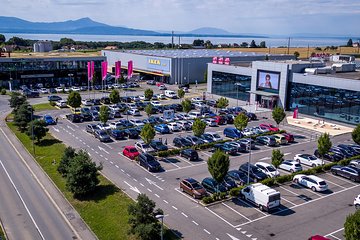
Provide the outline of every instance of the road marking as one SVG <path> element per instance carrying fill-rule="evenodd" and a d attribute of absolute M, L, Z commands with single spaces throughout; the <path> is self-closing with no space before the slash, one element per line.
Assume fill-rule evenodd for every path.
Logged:
<path fill-rule="evenodd" d="M 203 151 L 200 152 L 209 157 L 211 157 L 211 155 Z"/>
<path fill-rule="evenodd" d="M 165 202 L 167 204 L 169 203 L 165 200 L 162 201 Z"/>
<path fill-rule="evenodd" d="M 151 185 L 153 185 L 157 187 L 158 189 L 163 190 L 164 190 L 164 189 L 157 185 L 156 182 L 153 181 L 147 178 L 145 178 L 147 182 Z"/>
<path fill-rule="evenodd" d="M 228 205 L 224 203 L 221 204 L 235 212 L 237 214 L 249 221 L 252 220 L 248 218 L 234 209 Z"/>
<path fill-rule="evenodd" d="M 265 157 L 258 160 L 260 160 L 261 161 L 271 159 L 270 157 Z"/>
<path fill-rule="evenodd" d="M 105 157 L 105 160 L 108 161 L 108 158 Z"/>
<path fill-rule="evenodd" d="M 222 217 L 220 216 L 216 213 L 207 207 L 204 208 L 206 209 L 219 218 L 232 227 L 235 228 L 235 226 L 226 220 Z"/>
<path fill-rule="evenodd" d="M 355 182 L 352 182 L 344 178 L 334 175 L 330 173 L 325 173 L 325 174 L 336 178 L 342 181 L 350 184 L 354 186 L 355 186 L 357 185 L 353 183 Z"/>
<path fill-rule="evenodd" d="M 122 169 L 119 169 L 123 172 L 126 172 Z"/>
<path fill-rule="evenodd" d="M 119 168 L 119 166 L 117 165 L 114 166 L 117 168 Z"/>
<path fill-rule="evenodd" d="M 172 206 L 173 209 L 178 210 L 175 206 Z"/>
<path fill-rule="evenodd" d="M 136 182 L 138 182 L 138 180 L 134 178 L 132 179 Z"/>
<path fill-rule="evenodd" d="M 152 192 L 152 190 L 148 188 L 146 189 L 150 192 Z"/>
<path fill-rule="evenodd" d="M 74 132 L 76 132 L 74 131 L 76 130 L 71 127 L 67 125 L 67 129 L 68 128 Z"/>
<path fill-rule="evenodd" d="M 246 205 L 253 208 L 257 211 L 266 216 L 270 216 L 269 215 L 263 212 L 256 207 L 254 207 L 254 206 L 250 204 L 245 201 L 242 200 L 238 198 L 237 199 L 242 202 Z"/>
<path fill-rule="evenodd" d="M 114 162 L 110 161 L 111 164 L 114 164 L 112 163 Z"/>
<path fill-rule="evenodd" d="M 296 204 L 295 204 L 283 197 L 281 197 L 281 199 L 293 205 L 294 206 L 296 206 Z"/>
<path fill-rule="evenodd" d="M 341 228 L 337 230 L 326 235 L 324 236 L 326 237 L 331 235 L 334 236 L 331 234 L 334 234 L 343 230 L 345 228 Z"/>
<path fill-rule="evenodd" d="M 326 179 L 325 182 L 328 182 L 334 185 L 344 189 L 345 187 L 342 186 L 335 183 L 331 181 Z"/>
<path fill-rule="evenodd" d="M 32 215 L 26 204 L 21 195 L 12 179 L 9 174 L 7 170 L 3 164 L 3 163 L 0 159 L 0 163 L 3 169 L 11 183 L 17 194 L 26 210 L 39 234 L 41 238 L 45 240 L 45 239 L 35 220 Z"/>
<path fill-rule="evenodd" d="M 197 222 L 193 221 L 192 221 L 197 227 L 199 224 Z"/>
<path fill-rule="evenodd" d="M 161 197 L 157 194 L 153 194 L 157 197 L 159 198 Z"/>
<path fill-rule="evenodd" d="M 141 193 L 138 189 L 137 187 L 134 187 L 130 185 L 130 184 L 125 181 L 123 182 L 130 187 L 130 190 L 132 190 L 138 193 L 138 194 L 142 194 Z"/>
<path fill-rule="evenodd" d="M 323 196 L 319 194 L 315 191 L 312 191 L 312 190 L 301 185 L 298 186 L 300 186 L 305 190 L 314 194 L 320 197 L 321 197 Z"/>
<path fill-rule="evenodd" d="M 103 158 L 103 155 L 101 153 L 100 156 L 101 157 Z"/>
<path fill-rule="evenodd" d="M 127 176 L 130 177 L 130 174 L 126 173 Z"/>
<path fill-rule="evenodd" d="M 166 158 L 164 158 L 161 160 L 167 163 L 171 164 L 178 168 L 182 168 L 181 167 L 174 163 L 170 161 Z"/>
<path fill-rule="evenodd" d="M 210 235 L 211 234 L 208 230 L 204 229 L 203 230 Z"/>
<path fill-rule="evenodd" d="M 53 126 L 53 130 L 59 133 L 60 132 L 59 129 L 58 129 L 54 127 Z"/>
<path fill-rule="evenodd" d="M 280 188 L 286 191 L 291 193 L 296 196 L 300 195 L 294 192 L 292 192 L 292 191 L 287 189 L 282 186 L 279 186 Z"/>
<path fill-rule="evenodd" d="M 96 154 L 100 154 L 96 151 L 95 152 Z"/>
<path fill-rule="evenodd" d="M 175 169 L 166 170 L 166 172 L 170 172 L 179 170 L 186 169 L 191 167 L 195 167 L 200 166 L 208 163 L 205 161 L 204 162 L 199 164 L 195 164 L 191 166 L 191 165 L 183 167 L 182 167 Z"/>
<path fill-rule="evenodd" d="M 183 191 L 182 193 L 178 188 L 174 188 L 176 189 L 174 190 L 178 192 L 192 201 L 196 203 L 198 203 L 198 201 L 191 197 L 187 194 L 186 195 Z"/>
<path fill-rule="evenodd" d="M 287 152 L 289 153 L 284 153 L 284 157 L 285 156 L 292 154 L 291 152 Z"/>
<path fill-rule="evenodd" d="M 77 138 L 76 136 L 75 139 L 79 140 L 78 136 Z"/>
<path fill-rule="evenodd" d="M 181 214 L 185 217 L 188 218 L 188 216 L 186 214 L 182 212 Z"/>
<path fill-rule="evenodd" d="M 103 143 L 103 145 L 107 147 L 112 150 L 113 148 L 112 147 L 108 145 Z"/>
<path fill-rule="evenodd" d="M 183 157 L 179 156 L 178 157 L 178 158 L 186 162 L 192 166 L 193 166 L 195 165 L 188 160 Z"/>
<path fill-rule="evenodd" d="M 140 183 L 141 186 L 144 187 L 144 184 Z"/>
<path fill-rule="evenodd" d="M 104 151 L 105 153 L 110 154 L 110 153 L 103 148 L 99 146 L 98 147 L 100 151 Z"/>

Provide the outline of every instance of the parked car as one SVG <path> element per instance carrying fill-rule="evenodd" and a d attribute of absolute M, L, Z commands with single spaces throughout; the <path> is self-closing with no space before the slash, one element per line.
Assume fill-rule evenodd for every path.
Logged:
<path fill-rule="evenodd" d="M 312 175 L 310 175 L 298 174 L 293 177 L 293 182 L 297 183 L 305 187 L 310 188 L 313 192 L 319 191 L 319 192 L 328 190 L 328 186 L 326 182 L 322 179 L 316 176 Z"/>
<path fill-rule="evenodd" d="M 173 140 L 174 147 L 175 146 L 180 148 L 185 147 L 191 147 L 192 145 L 193 144 L 184 138 L 182 137 L 175 137 Z"/>
<path fill-rule="evenodd" d="M 48 97 L 48 101 L 54 101 L 52 102 L 58 101 L 63 99 L 59 96 L 55 95 L 49 95 Z"/>
<path fill-rule="evenodd" d="M 142 120 L 138 119 L 130 119 L 129 122 L 135 126 L 144 126 L 145 125 Z"/>
<path fill-rule="evenodd" d="M 221 115 L 216 116 L 214 118 L 215 122 L 219 125 L 222 125 L 227 124 L 227 118 Z"/>
<path fill-rule="evenodd" d="M 289 133 L 282 133 L 282 134 L 286 139 L 288 143 L 293 143 L 295 140 L 294 135 L 293 135 Z"/>
<path fill-rule="evenodd" d="M 101 97 L 100 102 L 103 104 L 110 104 L 111 102 L 109 97 Z"/>
<path fill-rule="evenodd" d="M 338 145 L 337 146 L 337 147 L 342 148 L 351 152 L 355 153 L 355 155 L 359 155 L 360 153 L 360 146 L 356 147 L 349 145 L 344 144 L 340 144 Z"/>
<path fill-rule="evenodd" d="M 336 165 L 332 167 L 331 168 L 330 170 L 332 174 L 341 176 L 345 178 L 347 178 L 354 182 L 360 182 L 360 169 L 350 166 L 344 166 Z"/>
<path fill-rule="evenodd" d="M 94 135 L 95 135 L 96 138 L 99 139 L 100 142 L 110 142 L 111 140 L 110 136 L 108 135 L 107 131 L 103 130 L 96 130 Z"/>
<path fill-rule="evenodd" d="M 180 191 L 184 192 L 190 195 L 195 199 L 200 199 L 206 196 L 207 196 L 207 194 L 206 190 L 199 182 L 192 178 L 187 178 L 180 181 Z"/>
<path fill-rule="evenodd" d="M 154 149 L 152 147 L 151 148 L 149 144 L 147 144 L 143 141 L 137 141 L 134 145 L 139 151 L 145 153 L 149 153 L 154 152 Z"/>
<path fill-rule="evenodd" d="M 133 146 L 125 146 L 124 150 L 123 151 L 123 155 L 133 160 L 140 155 L 139 154 L 139 153 L 137 149 Z"/>
<path fill-rule="evenodd" d="M 256 162 L 255 165 L 257 167 L 270 178 L 272 178 L 280 176 L 280 174 L 278 170 L 271 164 L 263 162 Z"/>
<path fill-rule="evenodd" d="M 239 130 L 235 128 L 232 128 L 228 127 L 230 128 L 225 128 L 223 132 L 223 134 L 227 137 L 235 139 L 236 138 L 242 138 L 242 134 Z"/>
<path fill-rule="evenodd" d="M 191 124 L 187 121 L 185 120 L 180 121 L 176 122 L 181 129 L 185 131 L 188 131 L 192 129 L 192 128 Z"/>
<path fill-rule="evenodd" d="M 323 155 L 325 156 L 320 156 L 319 151 L 318 153 L 318 149 L 317 148 L 314 152 L 314 155 L 318 158 L 322 158 L 322 157 L 326 160 L 333 162 L 335 162 L 339 161 L 343 159 L 343 155 L 340 154 L 335 152 L 330 152 L 330 151 L 327 153 Z"/>
<path fill-rule="evenodd" d="M 170 131 L 175 132 L 177 132 L 181 130 L 179 126 L 178 126 L 176 122 L 171 122 L 167 124 L 170 130 Z"/>
<path fill-rule="evenodd" d="M 210 136 L 206 134 L 202 134 L 200 137 L 205 143 L 209 143 L 214 142 L 213 138 Z"/>
<path fill-rule="evenodd" d="M 274 137 L 270 136 L 259 136 L 257 137 L 256 138 L 255 142 L 262 145 L 273 146 L 277 146 L 277 143 Z"/>
<path fill-rule="evenodd" d="M 239 170 L 247 174 L 249 169 L 249 175 L 254 179 L 254 183 L 255 182 L 261 181 L 267 178 L 267 175 L 260 170 L 259 168 L 252 164 L 247 163 L 243 163 L 245 164 L 240 165 Z"/>
<path fill-rule="evenodd" d="M 263 123 L 259 125 L 261 127 L 266 128 L 270 131 L 276 132 L 280 130 L 279 128 L 272 125 L 272 124 L 267 123 Z"/>
<path fill-rule="evenodd" d="M 314 167 L 323 165 L 323 164 L 322 160 L 313 155 L 307 154 L 297 154 L 296 156 L 295 154 L 294 160 L 299 162 L 299 163 Z"/>
<path fill-rule="evenodd" d="M 109 135 L 116 140 L 121 140 L 126 138 L 126 134 L 124 130 L 112 129 L 109 131 Z"/>
<path fill-rule="evenodd" d="M 302 167 L 298 161 L 292 160 L 284 160 L 279 166 L 278 168 L 281 169 L 288 171 L 292 173 L 300 171 L 302 171 Z"/>
<path fill-rule="evenodd" d="M 276 144 L 282 145 L 286 145 L 288 142 L 285 136 L 281 134 L 276 134 L 272 135 L 276 141 L 278 143 Z"/>
<path fill-rule="evenodd" d="M 241 198 L 254 204 L 259 207 L 260 211 L 271 211 L 271 210 L 280 206 L 280 201 L 281 199 L 280 192 L 267 186 L 260 183 L 256 183 L 248 186 L 244 188 L 240 191 L 240 198 Z"/>
<path fill-rule="evenodd" d="M 355 207 L 358 211 L 360 208 L 360 193 L 355 199 L 353 204 L 354 204 Z"/>
<path fill-rule="evenodd" d="M 198 161 L 199 159 L 199 157 L 197 151 L 196 151 L 192 149 L 185 149 L 180 152 L 180 156 L 190 160 L 191 161 Z"/>
<path fill-rule="evenodd" d="M 59 100 L 55 103 L 56 105 L 56 106 L 60 108 L 64 108 L 69 107 L 67 105 L 67 101 L 65 100 Z"/>
<path fill-rule="evenodd" d="M 200 138 L 195 136 L 186 136 L 185 139 L 186 139 L 192 143 L 194 145 L 198 145 L 206 143 Z"/>
<path fill-rule="evenodd" d="M 86 132 L 93 134 L 96 132 L 94 131 L 100 130 L 97 125 L 98 124 L 88 124 L 86 127 Z"/>
<path fill-rule="evenodd" d="M 203 121 L 208 125 L 206 126 L 214 127 L 218 126 L 218 125 L 215 119 L 211 118 L 208 118 Z"/>
<path fill-rule="evenodd" d="M 225 192 L 227 191 L 226 187 L 222 184 L 217 183 L 213 178 L 208 177 L 204 179 L 203 179 L 201 183 L 201 185 L 205 188 L 207 192 L 212 193 L 216 193 Z"/>
<path fill-rule="evenodd" d="M 218 144 L 214 144 L 213 149 L 213 151 L 217 150 L 221 150 L 222 151 L 226 154 L 233 155 L 237 155 L 238 152 L 236 147 L 230 145 L 226 145 L 221 143 L 216 143 Z"/>
<path fill-rule="evenodd" d="M 98 123 L 98 126 L 100 130 L 110 130 L 111 128 L 109 124 L 107 123 Z"/>
<path fill-rule="evenodd" d="M 83 118 L 82 115 L 78 114 L 69 114 L 65 116 L 67 117 L 66 118 L 73 123 L 79 123 L 83 122 Z"/>
<path fill-rule="evenodd" d="M 53 116 L 48 115 L 44 115 L 43 117 L 43 121 L 44 121 L 46 125 L 54 125 L 58 124 L 56 122 L 52 117 Z"/>
<path fill-rule="evenodd" d="M 207 132 L 202 135 L 206 135 L 212 138 L 213 141 L 222 141 L 223 139 L 218 133 L 214 132 Z"/>
<path fill-rule="evenodd" d="M 249 147 L 251 147 L 251 149 L 256 149 L 256 145 L 254 140 L 250 138 L 242 138 L 244 139 L 240 139 L 237 141 L 245 145 L 246 146 L 248 151 L 250 150 Z"/>
<path fill-rule="evenodd" d="M 150 147 L 151 147 L 156 151 L 164 151 L 168 150 L 168 147 L 161 142 L 163 141 L 157 140 L 152 140 L 150 143 Z"/>
<path fill-rule="evenodd" d="M 349 164 L 349 166 L 350 166 L 360 169 L 360 160 L 358 159 L 354 159 L 356 160 L 351 160 Z"/>
<path fill-rule="evenodd" d="M 129 128 L 124 130 L 128 138 L 133 139 L 138 139 L 139 137 L 139 132 L 133 128 Z"/>
<path fill-rule="evenodd" d="M 156 130 L 154 131 L 161 133 L 161 134 L 165 134 L 170 133 L 170 129 L 169 129 L 168 125 L 164 124 L 157 124 L 159 125 L 155 125 L 154 129 Z"/>
<path fill-rule="evenodd" d="M 222 183 L 226 188 L 229 192 L 232 188 L 236 188 L 237 186 L 236 182 L 230 177 L 226 175 L 224 178 L 224 181 L 223 179 Z"/>
<path fill-rule="evenodd" d="M 246 145 L 241 143 L 242 142 L 235 141 L 231 141 L 233 142 L 225 142 L 224 145 L 228 145 L 232 147 L 235 147 L 238 153 L 239 152 L 245 152 L 247 151 L 247 147 Z"/>
<path fill-rule="evenodd" d="M 150 172 L 156 172 L 161 170 L 161 166 L 159 162 L 157 161 L 155 157 L 148 153 L 141 153 L 138 158 L 139 160 L 139 164 L 145 168 Z"/>

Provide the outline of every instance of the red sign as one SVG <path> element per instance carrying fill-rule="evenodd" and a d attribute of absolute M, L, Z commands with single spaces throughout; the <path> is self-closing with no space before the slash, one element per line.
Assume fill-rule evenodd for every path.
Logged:
<path fill-rule="evenodd" d="M 230 58 L 225 58 L 224 63 L 226 65 L 230 65 Z"/>
<path fill-rule="evenodd" d="M 218 58 L 217 57 L 213 57 L 212 63 L 215 64 L 219 63 L 218 62 Z"/>
<path fill-rule="evenodd" d="M 218 60 L 218 64 L 223 64 L 224 63 L 224 59 L 221 57 L 219 57 Z"/>

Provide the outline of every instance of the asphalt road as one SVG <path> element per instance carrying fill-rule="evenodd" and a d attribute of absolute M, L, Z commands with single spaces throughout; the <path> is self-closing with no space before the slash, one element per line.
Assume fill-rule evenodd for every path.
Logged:
<path fill-rule="evenodd" d="M 5 228 L 6 233 L 9 239 L 72 239 L 76 236 L 46 195 L 23 162 L 21 158 L 10 143 L 3 130 L 5 122 L 1 121 L 0 136 L 0 179 L 1 183 L 0 206 L 0 217 Z M 2 114 L 8 111 L 7 101 L 4 97 L 0 97 L 0 111 Z"/>

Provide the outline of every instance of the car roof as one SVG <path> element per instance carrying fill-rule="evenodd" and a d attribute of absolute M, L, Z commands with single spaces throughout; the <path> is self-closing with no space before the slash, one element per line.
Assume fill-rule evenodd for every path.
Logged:
<path fill-rule="evenodd" d="M 131 149 L 132 148 L 136 148 L 133 146 L 125 146 L 125 148 L 130 148 Z"/>
<path fill-rule="evenodd" d="M 270 166 L 271 166 L 271 164 L 263 162 L 256 162 L 255 165 L 260 165 L 265 167 Z"/>
<path fill-rule="evenodd" d="M 190 183 L 198 183 L 198 181 L 192 178 L 184 178 L 186 179 L 182 179 L 189 182 Z"/>

